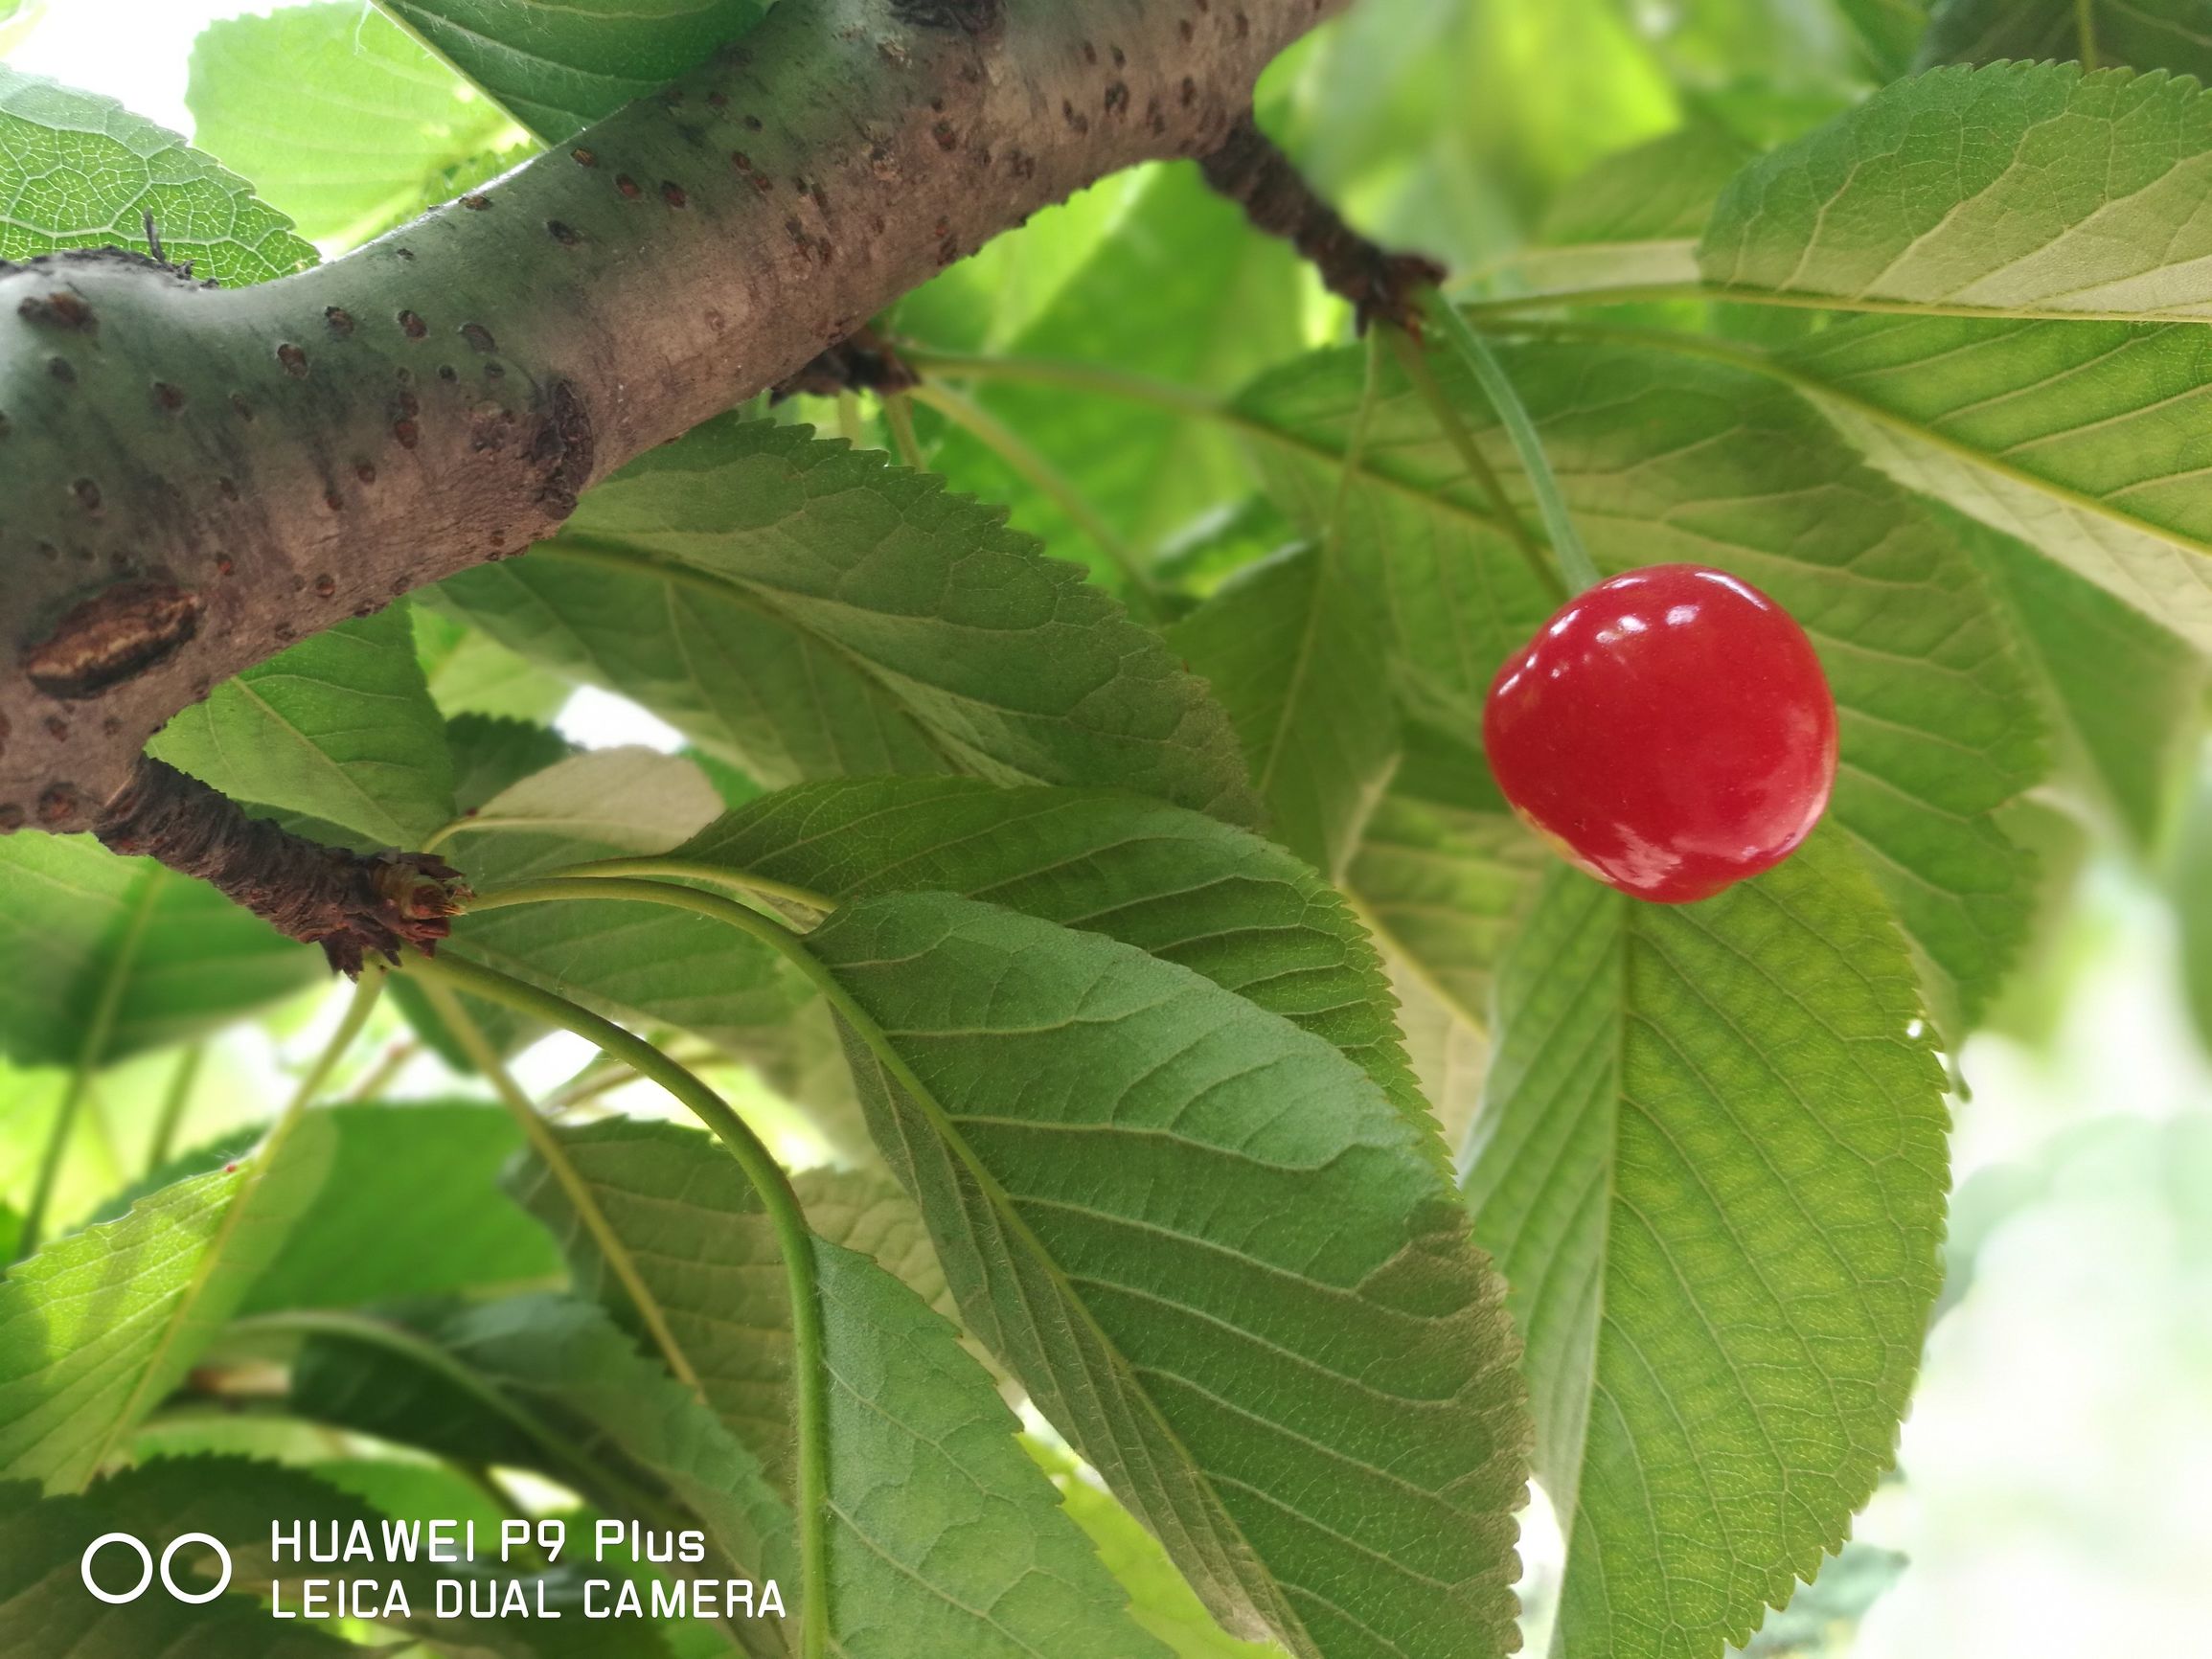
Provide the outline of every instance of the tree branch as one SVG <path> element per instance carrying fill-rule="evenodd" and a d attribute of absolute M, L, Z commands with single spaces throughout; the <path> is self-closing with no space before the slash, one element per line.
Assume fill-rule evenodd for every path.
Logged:
<path fill-rule="evenodd" d="M 171 714 L 291 641 L 482 560 L 514 556 L 559 526 L 583 488 L 630 458 L 795 373 L 895 298 L 1035 211 L 1126 165 L 1218 148 L 1273 55 L 1348 0 L 811 0 L 778 7 L 758 32 L 713 62 L 512 173 L 317 271 L 248 289 L 215 291 L 153 261 L 113 252 L 51 256 L 0 275 L 0 829 L 94 830 L 129 784 L 143 743 Z"/>
<path fill-rule="evenodd" d="M 1263 133 L 1248 110 L 1234 123 L 1220 144 L 1200 160 L 1205 179 L 1216 192 L 1240 204 L 1258 229 L 1290 241 L 1315 267 L 1327 288 L 1353 303 L 1361 330 L 1378 318 L 1390 322 L 1418 336 L 1421 330 L 1420 294 L 1444 281 L 1444 267 L 1421 255 L 1393 254 L 1357 233 L 1315 193 L 1286 155 Z"/>

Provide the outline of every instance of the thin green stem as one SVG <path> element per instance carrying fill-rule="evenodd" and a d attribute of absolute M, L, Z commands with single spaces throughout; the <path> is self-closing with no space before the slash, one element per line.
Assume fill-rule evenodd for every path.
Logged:
<path fill-rule="evenodd" d="M 634 877 L 666 877 L 701 880 L 741 891 L 784 900 L 825 913 L 834 909 L 837 901 L 812 890 L 704 861 L 668 857 L 642 856 L 610 858 L 564 868 L 559 873 L 564 876 L 591 878 Z"/>
<path fill-rule="evenodd" d="M 891 394 L 881 399 L 885 420 L 891 431 L 899 458 L 909 469 L 920 472 L 927 469 L 913 421 L 911 405 L 905 394 Z"/>
<path fill-rule="evenodd" d="M 188 1110 L 205 1057 L 205 1043 L 194 1043 L 183 1050 L 170 1079 L 146 1160 L 146 1170 L 149 1174 L 161 1168 L 171 1156 L 182 1122 Z"/>
<path fill-rule="evenodd" d="M 1853 313 L 2026 321 L 2201 322 L 2202 318 L 2177 311 L 1978 306 L 1917 300 L 1774 291 L 1694 282 L 1678 282 L 1545 290 L 1510 295 L 1463 298 L 1454 302 L 1455 308 L 1473 319 L 1564 307 L 1618 306 L 1654 302 L 1686 301 Z"/>
<path fill-rule="evenodd" d="M 1209 420 L 1237 435 L 1326 466 L 1348 469 L 1377 488 L 1434 506 L 1437 499 L 1427 487 L 1369 466 L 1351 464 L 1343 452 L 1299 433 L 1273 426 L 1231 405 L 1168 382 L 1090 366 L 1039 359 L 944 356 L 910 351 L 904 353 L 915 361 L 927 363 L 946 374 L 1058 386 L 1073 391 L 1118 397 L 1180 415 Z M 1492 518 L 1454 500 L 1445 504 L 1460 516 L 1488 525 Z M 563 550 L 567 541 L 542 544 L 537 556 Z"/>
<path fill-rule="evenodd" d="M 2080 49 L 2080 60 L 2085 70 L 2092 72 L 2100 68 L 2093 11 L 2093 0 L 2075 0 L 2074 8 Z"/>
<path fill-rule="evenodd" d="M 981 405 L 945 386 L 925 381 L 908 395 L 963 427 L 1031 486 L 1050 497 L 1080 532 L 1099 548 L 1119 570 L 1147 613 L 1157 621 L 1162 611 L 1153 576 L 1132 547 L 1121 537 L 1090 500 L 1048 461 Z"/>
<path fill-rule="evenodd" d="M 42 1239 L 67 1149 L 112 1035 L 122 998 L 161 886 L 150 874 L 140 881 L 81 1040 L 73 1068 L 43 1151 L 35 1183 L 23 1218 L 17 1251 L 18 1261 L 32 1257 Z"/>
<path fill-rule="evenodd" d="M 348 1099 L 356 1102 L 375 1101 L 421 1051 L 421 1045 L 412 1039 L 402 1039 L 392 1042 L 374 1066 L 352 1088 Z"/>
<path fill-rule="evenodd" d="M 838 393 L 836 399 L 836 415 L 840 437 L 855 450 L 864 446 L 864 432 L 858 398 L 850 390 Z"/>
<path fill-rule="evenodd" d="M 640 1273 L 628 1246 L 612 1226 L 589 1186 L 526 1092 L 519 1086 L 478 1023 L 447 987 L 432 979 L 422 986 L 423 992 L 479 1071 L 488 1079 L 537 1156 L 549 1170 L 638 1313 L 673 1375 L 698 1398 L 705 1398 L 704 1383 L 669 1325 L 662 1306 Z"/>
<path fill-rule="evenodd" d="M 1568 592 L 1557 568 L 1529 531 L 1519 511 L 1434 373 L 1421 345 L 1403 330 L 1384 323 L 1382 327 L 1412 383 L 1448 443 L 1490 501 L 1499 530 L 1520 554 L 1553 601 L 1564 601 Z M 1357 456 L 1349 459 L 1345 478 L 1350 478 Z"/>
<path fill-rule="evenodd" d="M 800 1543 L 803 1659 L 822 1659 L 827 1645 L 827 1536 L 828 1420 L 826 1348 L 810 1232 L 794 1190 L 783 1169 L 741 1118 L 707 1085 L 645 1040 L 573 1002 L 448 952 L 407 962 L 408 972 L 568 1030 L 626 1063 L 682 1102 L 728 1148 L 759 1195 L 784 1258 L 791 1310 L 798 1449 L 797 1504 Z M 805 957 L 795 939 L 771 920 L 731 900 L 679 886 L 659 891 L 686 896 L 691 905 L 748 932 L 780 934 L 790 951 Z M 527 902 L 516 895 L 535 891 L 537 898 L 596 899 L 641 896 L 626 890 L 659 887 L 655 883 L 618 881 L 546 881 L 501 896 L 505 903 Z"/>
<path fill-rule="evenodd" d="M 1581 592 L 1599 583 L 1599 575 L 1574 526 L 1536 426 L 1495 354 L 1453 306 L 1440 296 L 1432 296 L 1425 308 L 1428 319 L 1442 329 L 1471 369 L 1513 443 L 1529 483 L 1568 591 Z"/>

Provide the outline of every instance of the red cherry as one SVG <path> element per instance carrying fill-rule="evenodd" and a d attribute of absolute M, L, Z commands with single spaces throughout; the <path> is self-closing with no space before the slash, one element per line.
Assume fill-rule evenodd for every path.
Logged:
<path fill-rule="evenodd" d="M 1796 622 L 1767 597 L 1727 572 L 1676 563 L 1631 570 L 1575 596 L 1498 671 L 1483 716 L 1485 747 L 1496 781 L 1518 815 L 1577 866 L 1636 898 L 1669 903 L 1699 900 L 1780 862 L 1810 834 L 1829 800 L 1836 763 L 1836 708 L 1813 648 Z"/>

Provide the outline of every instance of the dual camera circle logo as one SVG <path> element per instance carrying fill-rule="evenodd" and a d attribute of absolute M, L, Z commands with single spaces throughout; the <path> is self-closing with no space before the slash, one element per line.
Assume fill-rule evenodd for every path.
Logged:
<path fill-rule="evenodd" d="M 80 1576 L 87 1590 L 98 1600 L 110 1604 L 124 1604 L 135 1602 L 148 1590 L 156 1574 L 155 1559 L 148 1545 L 132 1534 L 112 1531 L 91 1541 L 80 1560 Z M 225 1592 L 232 1578 L 232 1561 L 226 1547 L 219 1539 L 203 1533 L 186 1533 L 171 1540 L 159 1557 L 158 1575 L 171 1597 L 178 1602 L 194 1604 L 211 1602 Z M 179 1587 L 172 1575 L 172 1562 L 179 1550 L 192 1543 L 205 1544 L 220 1559 L 220 1575 L 214 1587 L 200 1593 L 188 1593 Z M 142 1564 L 142 1575 L 136 1586 L 125 1594 L 105 1590 L 93 1579 L 93 1561 L 103 1549 L 112 1544 L 122 1544 L 137 1555 Z"/>

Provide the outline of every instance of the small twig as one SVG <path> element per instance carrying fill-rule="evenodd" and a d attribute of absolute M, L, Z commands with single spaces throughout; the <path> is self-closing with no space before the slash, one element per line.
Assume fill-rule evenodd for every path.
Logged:
<path fill-rule="evenodd" d="M 100 840 L 117 853 L 150 856 L 182 875 L 203 879 L 291 939 L 321 944 L 333 968 L 356 978 L 371 956 L 397 962 L 406 946 L 428 952 L 449 933 L 450 920 L 467 893 L 458 872 L 432 854 L 396 852 L 363 854 L 321 845 L 249 815 L 223 795 L 160 761 L 141 757 L 125 788 L 108 804 L 94 828 Z"/>
<path fill-rule="evenodd" d="M 919 378 L 891 344 L 873 327 L 864 327 L 826 350 L 772 389 L 771 401 L 780 401 L 800 394 L 832 398 L 847 393 L 868 391 L 888 396 L 911 389 Z"/>
<path fill-rule="evenodd" d="M 1391 253 L 1356 232 L 1320 197 L 1247 112 L 1233 125 L 1222 144 L 1199 161 L 1204 178 L 1216 192 L 1240 204 L 1257 228 L 1290 241 L 1315 267 L 1327 288 L 1352 303 L 1361 330 L 1378 319 L 1389 321 L 1418 335 L 1421 326 L 1420 294 L 1443 281 L 1445 268 L 1424 256 Z"/>

